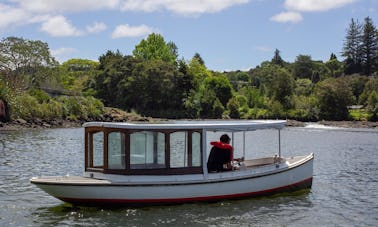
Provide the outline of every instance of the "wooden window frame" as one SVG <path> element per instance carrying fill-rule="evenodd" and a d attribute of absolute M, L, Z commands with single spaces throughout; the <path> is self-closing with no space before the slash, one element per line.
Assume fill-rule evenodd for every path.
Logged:
<path fill-rule="evenodd" d="M 129 175 L 168 175 L 191 174 L 203 174 L 203 165 L 202 167 L 203 159 L 203 149 L 200 145 L 200 166 L 192 167 L 193 150 L 192 141 L 193 133 L 196 132 L 200 134 L 200 144 L 202 144 L 203 137 L 202 133 L 202 129 L 193 129 L 187 130 L 183 129 L 173 130 L 158 130 L 160 129 L 152 130 L 142 129 L 138 130 L 134 129 L 106 128 L 102 127 L 85 127 L 85 171 L 103 172 L 108 174 Z M 165 168 L 143 169 L 131 169 L 130 162 L 130 134 L 143 131 L 164 133 L 165 137 Z M 125 134 L 125 165 L 125 169 L 108 169 L 108 137 L 111 132 L 119 132 Z M 175 132 L 188 132 L 187 155 L 187 167 L 170 168 L 170 134 Z M 99 132 L 103 132 L 103 168 L 96 168 L 92 166 L 93 162 L 93 134 Z"/>

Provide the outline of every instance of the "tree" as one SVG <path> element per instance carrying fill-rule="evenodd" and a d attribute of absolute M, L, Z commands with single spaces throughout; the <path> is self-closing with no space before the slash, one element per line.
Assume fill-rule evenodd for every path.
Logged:
<path fill-rule="evenodd" d="M 378 57 L 377 52 L 378 54 L 378 39 L 377 30 L 374 25 L 370 17 L 366 17 L 368 18 L 365 18 L 365 22 L 363 28 L 362 41 L 362 45 L 361 49 L 362 53 L 361 59 L 363 67 L 363 71 L 367 76 L 371 75 L 372 71 L 375 67 L 376 62 Z"/>
<path fill-rule="evenodd" d="M 337 79 L 330 78 L 318 83 L 315 88 L 315 94 L 318 100 L 318 104 L 320 112 L 319 117 L 326 120 L 344 120 L 348 119 L 349 114 L 347 106 L 352 104 L 354 102 L 353 95 L 351 88 L 347 85 L 346 81 L 339 78 Z"/>
<path fill-rule="evenodd" d="M 291 100 L 293 92 L 294 94 L 295 81 L 293 77 L 291 75 L 286 69 L 282 68 L 278 70 L 272 85 L 273 99 L 277 101 L 281 104 L 284 109 L 289 109 L 292 105 Z"/>
<path fill-rule="evenodd" d="M 98 69 L 101 71 L 93 79 L 88 85 L 88 89 L 92 89 L 96 91 L 96 97 L 102 100 L 106 106 L 117 107 L 124 103 L 125 96 L 122 96 L 123 92 L 119 87 L 122 80 L 126 77 L 130 76 L 135 63 L 139 61 L 131 56 L 123 56 L 118 50 L 117 52 L 107 51 L 107 53 L 99 57 L 99 64 Z"/>
<path fill-rule="evenodd" d="M 205 63 L 203 59 L 200 55 L 199 53 L 194 53 L 196 54 L 192 57 L 198 60 L 198 63 L 204 66 L 205 66 Z"/>
<path fill-rule="evenodd" d="M 226 106 L 229 100 L 232 96 L 232 86 L 230 82 L 226 77 L 222 75 L 223 76 L 217 76 L 209 77 L 204 80 L 204 86 L 206 90 L 210 90 L 214 91 L 215 95 L 219 100 L 224 107 Z"/>
<path fill-rule="evenodd" d="M 342 70 L 342 63 L 338 61 L 338 60 L 335 54 L 332 53 L 329 60 L 325 63 L 326 66 L 329 70 L 331 75 L 329 76 L 333 77 L 337 77 L 341 76 L 343 71 Z"/>
<path fill-rule="evenodd" d="M 175 63 L 178 55 L 177 52 L 177 46 L 172 42 L 166 43 L 163 37 L 159 34 L 151 33 L 147 38 L 142 40 L 138 45 L 136 45 L 134 50 L 133 51 L 133 55 L 138 58 L 142 59 L 146 61 L 160 60 L 171 63 Z"/>
<path fill-rule="evenodd" d="M 348 29 L 347 32 L 346 38 L 344 42 L 343 50 L 342 55 L 346 58 L 344 61 L 344 71 L 346 74 L 350 74 L 357 73 L 361 72 L 362 57 L 361 56 L 361 42 L 362 26 L 358 21 L 354 21 L 354 19 L 352 19 Z"/>
<path fill-rule="evenodd" d="M 285 62 L 284 61 L 281 57 L 280 55 L 280 51 L 277 49 L 276 48 L 274 55 L 274 56 L 271 61 L 273 65 L 274 64 L 275 64 L 283 67 Z"/>
<path fill-rule="evenodd" d="M 43 72 L 50 68 L 55 67 L 59 64 L 51 55 L 49 49 L 48 44 L 38 40 L 36 41 L 15 37 L 7 37 L 0 42 L 0 70 L 7 81 L 14 84 L 15 87 L 27 87 L 30 85 L 37 85 L 51 73 Z"/>
<path fill-rule="evenodd" d="M 311 56 L 307 55 L 301 55 L 297 56 L 295 61 L 293 64 L 293 74 L 294 78 L 303 78 L 312 79 L 313 75 L 314 67 L 313 60 L 312 62 Z"/>

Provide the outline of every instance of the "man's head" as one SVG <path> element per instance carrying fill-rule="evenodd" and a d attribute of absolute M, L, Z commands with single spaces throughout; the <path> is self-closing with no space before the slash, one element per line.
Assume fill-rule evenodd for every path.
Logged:
<path fill-rule="evenodd" d="M 230 138 L 227 134 L 223 134 L 220 138 L 220 141 L 224 143 L 228 143 L 227 144 L 229 143 L 231 139 Z"/>

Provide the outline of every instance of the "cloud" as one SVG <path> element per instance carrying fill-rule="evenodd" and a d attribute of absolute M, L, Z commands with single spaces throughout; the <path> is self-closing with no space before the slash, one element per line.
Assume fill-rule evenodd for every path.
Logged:
<path fill-rule="evenodd" d="M 77 53 L 78 51 L 77 49 L 69 47 L 62 47 L 57 49 L 51 50 L 51 54 L 54 58 L 60 62 L 63 62 L 67 60 L 72 58 L 72 54 Z"/>
<path fill-rule="evenodd" d="M 339 8 L 357 1 L 355 0 L 285 0 L 285 8 L 291 11 L 309 12 L 320 11 L 325 11 L 330 10 L 335 8 Z"/>
<path fill-rule="evenodd" d="M 146 35 L 151 33 L 154 32 L 154 29 L 149 27 L 145 25 L 135 26 L 131 26 L 127 24 L 123 24 L 125 25 L 121 25 L 117 26 L 115 30 L 113 31 L 112 36 L 113 39 L 125 37 L 138 37 Z"/>
<path fill-rule="evenodd" d="M 105 23 L 99 22 L 95 22 L 93 25 L 89 26 L 86 27 L 86 30 L 90 33 L 98 33 L 102 31 L 106 30 L 107 27 Z"/>
<path fill-rule="evenodd" d="M 271 21 L 273 21 L 281 23 L 297 23 L 303 20 L 303 18 L 301 14 L 297 12 L 282 12 L 270 18 Z"/>
<path fill-rule="evenodd" d="M 7 5 L 1 4 L 0 2 L 0 28 L 5 28 L 10 27 L 14 25 L 17 25 L 26 24 L 26 22 L 30 16 L 29 13 L 21 9 L 12 7 Z"/>
<path fill-rule="evenodd" d="M 51 54 L 56 57 L 64 55 L 71 54 L 76 52 L 78 51 L 74 48 L 66 47 L 62 47 L 57 49 L 51 50 Z"/>
<path fill-rule="evenodd" d="M 49 18 L 49 19 L 42 23 L 41 30 L 55 37 L 77 36 L 83 35 L 83 32 L 77 29 L 63 16 L 57 16 Z"/>
<path fill-rule="evenodd" d="M 79 0 L 81 1 L 75 0 L 32 0 L 34 1 L 26 0 L 14 0 L 12 1 L 18 3 L 20 7 L 28 11 L 37 13 L 68 12 L 73 12 L 88 11 L 106 9 L 115 9 L 119 8 L 120 0 Z"/>
<path fill-rule="evenodd" d="M 219 12 L 227 8 L 231 7 L 235 5 L 244 4 L 249 2 L 249 0 L 193 0 L 189 1 L 185 0 L 125 0 L 121 5 L 121 11 L 142 11 L 149 12 L 158 11 L 164 9 L 173 12 L 177 14 L 188 15 L 193 15 L 208 13 L 214 13 Z"/>

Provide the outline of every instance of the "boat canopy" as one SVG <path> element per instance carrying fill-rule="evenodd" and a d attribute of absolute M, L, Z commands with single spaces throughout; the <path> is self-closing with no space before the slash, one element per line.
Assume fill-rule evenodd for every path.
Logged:
<path fill-rule="evenodd" d="M 207 132 L 240 132 L 252 131 L 262 129 L 277 129 L 278 131 L 285 126 L 286 121 L 282 120 L 229 120 L 181 121 L 163 121 L 155 123 L 93 122 L 84 123 L 85 131 L 85 171 L 97 172 L 128 175 L 160 175 L 183 174 L 207 174 Z M 245 133 L 243 139 L 243 155 L 245 152 Z"/>
<path fill-rule="evenodd" d="M 221 120 L 223 121 L 217 120 L 195 121 L 188 120 L 186 121 L 181 120 L 179 121 L 163 121 L 155 123 L 136 123 L 114 122 L 89 122 L 82 125 L 85 127 L 93 127 L 116 128 L 122 129 L 143 130 L 168 130 L 166 129 L 175 130 L 181 130 L 185 129 L 189 130 L 194 129 L 200 129 L 208 131 L 227 131 L 231 132 L 244 131 L 252 131 L 256 130 L 273 128 L 274 129 L 282 129 L 286 124 L 286 120 Z"/>

